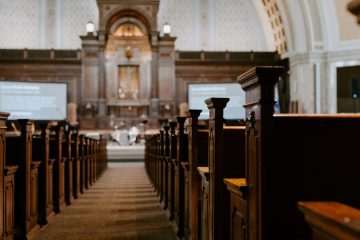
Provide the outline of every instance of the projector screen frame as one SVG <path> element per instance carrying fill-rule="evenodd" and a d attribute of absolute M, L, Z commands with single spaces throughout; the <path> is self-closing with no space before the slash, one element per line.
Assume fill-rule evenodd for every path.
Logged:
<path fill-rule="evenodd" d="M 64 118 L 50 118 L 46 119 L 36 118 L 25 118 L 27 117 L 21 118 L 12 118 L 11 113 L 10 111 L 9 121 L 10 120 L 14 120 L 25 119 L 37 121 L 37 122 L 52 121 L 62 122 L 67 121 L 68 117 L 68 110 L 69 90 L 69 83 L 67 82 L 52 82 L 38 81 L 34 81 L 16 80 L 7 79 L 5 80 L 0 80 L 0 86 L 2 82 L 7 83 L 31 84 L 48 85 L 61 85 L 65 86 L 65 99 Z M 5 111 L 2 109 L 0 109 L 0 111 Z M 1 94 L 1 90 L 0 88 L 0 92 Z M 0 102 L 0 106 L 1 108 L 1 104 Z"/>

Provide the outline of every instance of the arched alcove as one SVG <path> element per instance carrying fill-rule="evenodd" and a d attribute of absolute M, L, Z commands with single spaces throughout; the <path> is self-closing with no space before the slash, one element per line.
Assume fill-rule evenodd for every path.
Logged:
<path fill-rule="evenodd" d="M 105 46 L 104 50 L 105 58 L 105 76 L 106 86 L 107 112 L 114 120 L 114 124 L 117 125 L 121 122 L 132 117 L 144 117 L 149 115 L 149 104 L 151 81 L 151 68 L 152 50 L 149 31 L 149 22 L 143 14 L 131 9 L 123 9 L 113 14 L 109 19 L 106 25 L 105 36 Z"/>

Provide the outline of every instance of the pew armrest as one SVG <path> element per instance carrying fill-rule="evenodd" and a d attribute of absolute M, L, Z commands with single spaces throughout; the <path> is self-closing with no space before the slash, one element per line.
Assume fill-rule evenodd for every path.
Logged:
<path fill-rule="evenodd" d="M 4 171 L 5 176 L 7 176 L 13 174 L 17 171 L 18 167 L 17 165 L 12 165 L 14 166 L 5 166 Z"/>
<path fill-rule="evenodd" d="M 172 159 L 173 164 L 176 166 L 178 166 L 178 161 L 179 163 L 178 159 L 174 158 L 175 159 Z"/>
<path fill-rule="evenodd" d="M 48 161 L 48 165 L 51 165 L 49 166 L 53 165 L 56 160 L 54 159 L 49 159 Z"/>
<path fill-rule="evenodd" d="M 312 228 L 320 232 L 336 239 L 360 239 L 360 210 L 351 207 L 337 202 L 299 202 L 298 205 L 299 209 L 303 212 L 307 221 L 311 224 Z"/>
<path fill-rule="evenodd" d="M 223 180 L 226 185 L 228 190 L 238 196 L 244 198 L 242 199 L 246 199 L 248 194 L 248 186 L 246 183 L 246 179 L 244 178 L 227 178 Z"/>
<path fill-rule="evenodd" d="M 200 175 L 201 176 L 206 179 L 210 178 L 209 177 L 209 167 L 199 167 L 197 168 Z"/>
<path fill-rule="evenodd" d="M 31 164 L 31 169 L 37 169 L 41 163 L 41 161 L 32 161 Z"/>
<path fill-rule="evenodd" d="M 181 164 L 183 168 L 185 171 L 189 171 L 190 166 L 188 162 L 181 162 Z"/>

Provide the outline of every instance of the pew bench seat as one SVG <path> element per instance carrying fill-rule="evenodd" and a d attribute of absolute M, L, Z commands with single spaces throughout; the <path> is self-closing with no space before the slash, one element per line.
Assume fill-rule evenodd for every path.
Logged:
<path fill-rule="evenodd" d="M 5 204 L 4 208 L 5 224 L 5 234 L 7 238 L 5 239 L 13 239 L 14 231 L 14 211 L 15 183 L 15 173 L 19 166 L 15 165 L 13 166 L 5 166 L 4 169 L 4 198 Z"/>
<path fill-rule="evenodd" d="M 313 239 L 315 240 L 319 239 L 334 240 L 338 240 L 342 239 L 353 240 L 360 239 L 360 210 L 356 209 L 344 204 L 337 202 L 299 202 L 298 205 L 299 209 L 303 212 L 307 221 L 311 226 L 313 230 Z"/>
<path fill-rule="evenodd" d="M 226 178 L 225 180 L 224 178 L 224 182 L 227 186 L 227 189 L 235 194 L 236 194 L 241 197 L 246 197 L 245 189 L 247 188 L 246 179 L 244 178 Z"/>
<path fill-rule="evenodd" d="M 245 178 L 225 178 L 224 181 L 230 194 L 230 213 L 229 217 L 230 229 L 230 240 L 240 240 L 247 239 L 246 237 L 247 225 L 246 227 L 247 217 L 247 206 L 246 202 L 247 194 L 247 186 Z"/>
<path fill-rule="evenodd" d="M 199 167 L 197 168 L 202 180 L 201 187 L 201 201 L 200 205 L 201 213 L 201 224 L 200 231 L 202 240 L 203 239 L 209 239 L 209 230 L 208 232 L 209 226 L 209 222 L 208 215 L 209 205 L 208 201 L 209 195 L 209 178 L 210 176 L 209 167 Z"/>

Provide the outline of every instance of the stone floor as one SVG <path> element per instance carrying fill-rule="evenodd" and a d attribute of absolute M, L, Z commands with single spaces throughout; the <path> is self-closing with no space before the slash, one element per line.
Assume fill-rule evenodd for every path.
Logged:
<path fill-rule="evenodd" d="M 35 237 L 36 240 L 65 240 L 69 239 L 76 240 L 94 239 L 99 240 L 118 240 L 127 239 L 150 240 L 168 240 L 177 239 L 170 223 L 167 219 L 165 213 L 162 209 L 151 184 L 146 174 L 143 162 L 136 162 L 134 163 L 109 163 L 109 167 L 97 182 L 77 200 L 54 218 L 52 222 L 43 227 Z"/>

